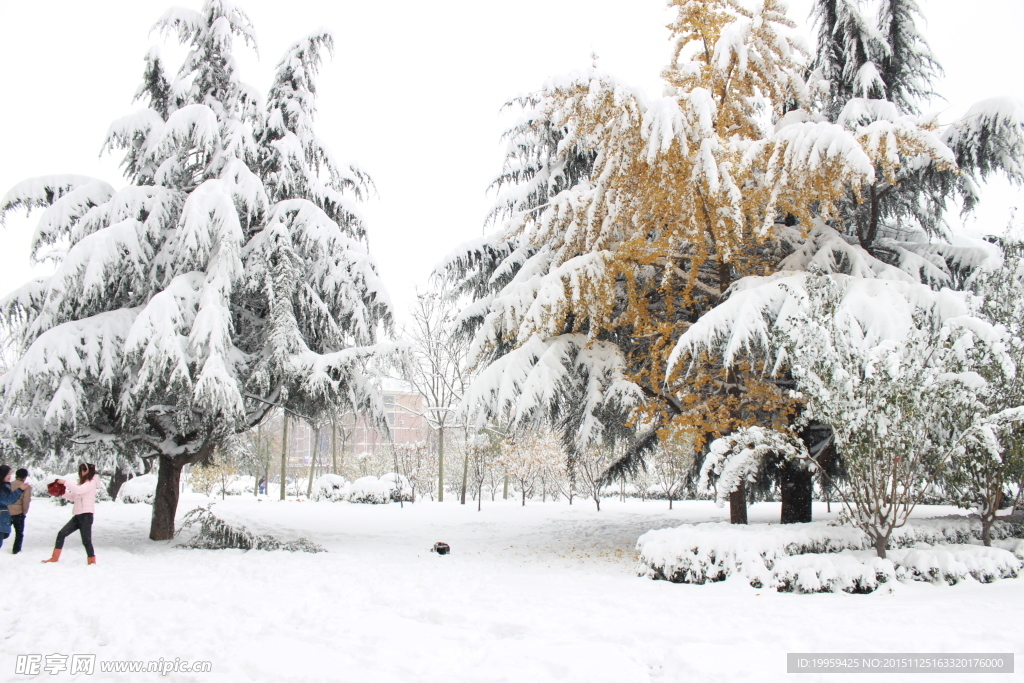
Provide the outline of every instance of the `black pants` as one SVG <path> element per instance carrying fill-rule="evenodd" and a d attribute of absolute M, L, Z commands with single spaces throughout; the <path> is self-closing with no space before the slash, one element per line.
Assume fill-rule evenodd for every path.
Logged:
<path fill-rule="evenodd" d="M 92 543 L 92 537 L 93 513 L 83 513 L 72 517 L 72 518 L 58 533 L 55 545 L 55 549 L 62 549 L 65 539 L 76 530 L 80 531 L 83 544 L 86 550 L 88 557 L 94 557 L 95 554 Z"/>
<path fill-rule="evenodd" d="M 12 524 L 15 534 L 15 538 L 13 544 L 12 553 L 15 554 L 19 553 L 22 549 L 24 535 L 25 515 L 23 514 L 11 515 Z"/>

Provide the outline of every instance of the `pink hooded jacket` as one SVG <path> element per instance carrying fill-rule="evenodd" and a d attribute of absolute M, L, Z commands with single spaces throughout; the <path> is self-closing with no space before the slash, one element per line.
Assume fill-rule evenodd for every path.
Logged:
<path fill-rule="evenodd" d="M 63 497 L 74 502 L 73 515 L 76 515 L 95 512 L 95 503 L 96 493 L 99 482 L 99 478 L 95 476 L 92 479 L 80 485 L 69 480 L 64 480 L 66 490 Z"/>

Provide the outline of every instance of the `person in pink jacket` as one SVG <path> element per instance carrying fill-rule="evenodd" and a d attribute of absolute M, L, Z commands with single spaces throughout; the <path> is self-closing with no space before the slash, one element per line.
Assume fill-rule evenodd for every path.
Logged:
<path fill-rule="evenodd" d="M 83 544 L 87 553 L 87 564 L 92 565 L 96 563 L 95 553 L 92 543 L 92 531 L 96 493 L 99 482 L 94 464 L 82 463 L 79 467 L 79 476 L 77 484 L 61 479 L 55 481 L 65 486 L 64 498 L 73 501 L 73 517 L 58 533 L 52 556 L 43 563 L 56 562 L 60 557 L 65 539 L 76 530 L 80 531 Z"/>

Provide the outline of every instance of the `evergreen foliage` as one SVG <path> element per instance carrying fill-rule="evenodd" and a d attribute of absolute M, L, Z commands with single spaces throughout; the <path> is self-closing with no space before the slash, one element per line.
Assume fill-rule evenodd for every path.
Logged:
<path fill-rule="evenodd" d="M 208 550 L 236 549 L 247 550 L 284 550 L 290 552 L 303 552 L 314 553 L 327 552 L 323 547 L 304 538 L 288 542 L 282 542 L 271 536 L 255 534 L 243 526 L 232 525 L 216 515 L 212 510 L 213 503 L 195 508 L 186 514 L 178 531 L 179 534 L 186 529 L 195 529 L 195 533 L 186 543 L 180 543 L 177 547 Z"/>
<path fill-rule="evenodd" d="M 234 39 L 255 47 L 254 31 L 245 12 L 226 0 L 207 0 L 200 11 L 177 8 L 167 11 L 154 27 L 189 48 L 182 67 L 169 78 L 155 48 L 147 54 L 142 84 L 135 97 L 148 106 L 111 124 L 103 149 L 123 152 L 122 167 L 130 185 L 118 191 L 101 181 L 75 176 L 50 176 L 22 182 L 0 199 L 0 216 L 17 209 L 43 209 L 32 243 L 32 258 L 54 262 L 55 274 L 26 284 L 0 302 L 0 313 L 23 353 L 2 381 L 2 410 L 8 429 L 43 452 L 100 446 L 160 461 L 160 480 L 151 535 L 162 539 L 172 533 L 180 467 L 210 457 L 217 444 L 260 423 L 276 404 L 316 416 L 339 404 L 366 413 L 383 425 L 381 400 L 372 384 L 368 364 L 386 352 L 377 337 L 392 324 L 388 298 L 367 249 L 364 226 L 353 201 L 372 189 L 368 177 L 356 168 L 342 168 L 312 131 L 316 74 L 322 59 L 334 46 L 330 34 L 320 31 L 292 44 L 279 64 L 267 101 L 238 77 L 232 51 Z"/>

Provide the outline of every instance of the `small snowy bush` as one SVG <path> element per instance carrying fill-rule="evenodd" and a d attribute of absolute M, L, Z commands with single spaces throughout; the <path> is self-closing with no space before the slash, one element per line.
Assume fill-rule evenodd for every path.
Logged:
<path fill-rule="evenodd" d="M 155 496 L 157 481 L 157 476 L 153 474 L 145 474 L 130 479 L 123 484 L 120 489 L 117 496 L 117 501 L 123 503 L 137 503 L 152 504 Z"/>
<path fill-rule="evenodd" d="M 887 553 L 897 567 L 900 578 L 939 583 L 956 584 L 970 576 L 982 583 L 989 583 L 998 578 L 1015 578 L 1024 563 L 1012 553 L 1001 548 L 959 544 L 936 546 L 917 544 L 914 548 L 894 550 Z"/>
<path fill-rule="evenodd" d="M 412 501 L 412 490 L 409 480 L 403 475 L 392 473 L 388 473 L 379 478 L 369 476 L 358 479 L 351 484 L 346 499 L 353 503 L 382 504 L 401 500 Z"/>
<path fill-rule="evenodd" d="M 197 528 L 197 532 L 188 542 L 177 545 L 182 548 L 215 550 L 224 549 L 263 550 L 281 550 L 317 553 L 326 551 L 323 547 L 302 538 L 295 541 L 283 542 L 269 535 L 257 535 L 241 525 L 232 525 L 216 515 L 212 511 L 213 503 L 206 506 L 195 508 L 185 515 L 181 526 L 178 530 L 177 535 L 186 529 Z"/>
<path fill-rule="evenodd" d="M 310 498 L 312 500 L 322 500 L 335 502 L 346 500 L 352 486 L 343 477 L 332 474 L 325 474 L 314 481 Z"/>
<path fill-rule="evenodd" d="M 255 490 L 256 478 L 250 475 L 246 475 L 235 478 L 223 487 L 223 493 L 228 496 L 244 495 L 253 494 Z M 216 487 L 215 494 L 220 493 L 221 487 Z"/>
<path fill-rule="evenodd" d="M 880 583 L 885 583 L 897 577 L 893 561 L 879 558 L 874 551 L 855 551 L 845 550 L 838 553 L 811 553 L 778 558 L 772 568 L 774 588 L 781 592 L 815 593 L 824 592 L 868 593 L 874 591 Z"/>
<path fill-rule="evenodd" d="M 391 472 L 380 477 L 380 481 L 391 487 L 391 500 L 395 502 L 403 501 L 408 502 L 412 502 L 412 487 L 407 477 L 399 473 Z"/>
<path fill-rule="evenodd" d="M 352 484 L 347 497 L 348 501 L 353 503 L 382 504 L 390 502 L 391 498 L 391 488 L 389 484 L 380 481 L 377 477 L 367 476 L 356 480 Z"/>

